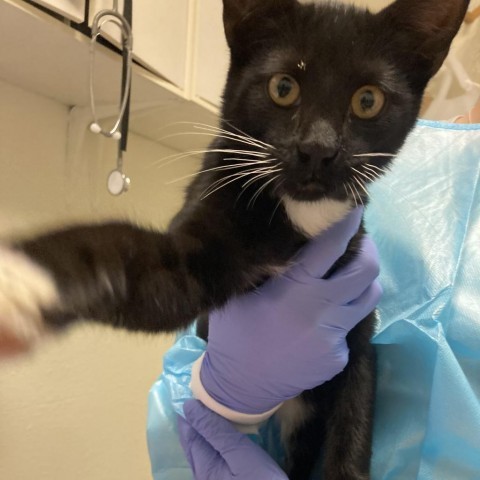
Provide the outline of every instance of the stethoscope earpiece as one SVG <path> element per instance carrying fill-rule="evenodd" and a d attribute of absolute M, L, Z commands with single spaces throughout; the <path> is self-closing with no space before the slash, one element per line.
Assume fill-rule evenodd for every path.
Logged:
<path fill-rule="evenodd" d="M 95 134 L 100 134 L 102 130 L 102 129 L 98 123 L 94 122 L 90 124 L 90 131 Z"/>
<path fill-rule="evenodd" d="M 108 132 L 104 131 L 101 126 L 97 123 L 96 122 L 92 122 L 89 128 L 92 133 L 96 134 L 100 134 L 106 137 L 107 138 L 112 138 L 117 141 L 121 141 L 122 135 L 120 131 Z"/>

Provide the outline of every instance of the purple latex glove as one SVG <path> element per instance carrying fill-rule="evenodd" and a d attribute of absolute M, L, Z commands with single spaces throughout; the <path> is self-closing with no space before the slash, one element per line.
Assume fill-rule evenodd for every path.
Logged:
<path fill-rule="evenodd" d="M 289 480 L 285 474 L 272 459 L 268 454 L 246 436 L 240 433 L 226 420 L 213 412 L 196 400 L 190 400 L 184 404 L 185 419 L 179 417 L 179 431 L 181 443 L 194 474 L 195 480 L 225 480 L 229 479 L 242 480 L 260 479 L 265 480 Z"/>
<path fill-rule="evenodd" d="M 211 313 L 208 346 L 204 357 L 192 368 L 192 388 L 194 395 L 211 409 L 235 422 L 252 425 L 268 418 L 281 403 L 329 380 L 344 369 L 349 355 L 346 339 L 348 332 L 375 308 L 381 296 L 381 289 L 376 279 L 379 273 L 378 254 L 374 243 L 366 237 L 362 241 L 360 253 L 352 262 L 327 280 L 321 279 L 339 257 L 344 253 L 350 240 L 357 231 L 361 220 L 362 209 L 355 209 L 343 220 L 310 241 L 297 257 L 293 266 L 282 275 L 269 280 L 257 290 L 229 301 L 225 307 Z"/>

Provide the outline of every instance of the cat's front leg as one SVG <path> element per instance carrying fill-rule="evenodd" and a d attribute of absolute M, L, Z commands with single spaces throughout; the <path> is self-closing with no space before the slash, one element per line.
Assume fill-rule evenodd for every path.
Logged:
<path fill-rule="evenodd" d="M 231 251 L 235 246 L 231 239 L 223 241 L 205 228 L 195 235 L 156 232 L 121 223 L 74 227 L 47 234 L 0 250 L 0 347 L 29 347 L 46 332 L 59 330 L 77 319 L 87 319 L 131 330 L 154 332 L 172 331 L 187 326 L 202 312 L 219 306 L 234 294 L 246 289 L 253 276 L 248 275 L 248 260 Z"/>
<path fill-rule="evenodd" d="M 326 424 L 326 435 L 324 447 L 323 468 L 323 478 L 330 480 L 369 480 L 372 442 L 373 412 L 375 389 L 375 353 L 370 341 L 376 314 L 372 313 L 357 326 L 347 337 L 350 353 L 350 360 L 345 370 L 330 382 L 331 394 L 330 398 L 331 407 Z"/>
<path fill-rule="evenodd" d="M 312 396 L 312 391 L 308 391 L 296 398 L 285 402 L 276 414 L 276 419 L 280 426 L 282 443 L 285 451 L 286 459 L 285 469 L 290 480 L 309 480 L 319 457 L 324 438 L 325 423 L 322 409 Z"/>

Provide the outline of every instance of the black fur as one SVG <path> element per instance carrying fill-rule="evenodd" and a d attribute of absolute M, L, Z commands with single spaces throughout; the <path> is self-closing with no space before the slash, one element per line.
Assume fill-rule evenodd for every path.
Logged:
<path fill-rule="evenodd" d="M 416 120 L 426 84 L 442 63 L 468 6 L 468 0 L 400 0 L 378 14 L 328 2 L 317 5 L 301 5 L 293 0 L 224 0 L 224 16 L 227 38 L 231 51 L 231 65 L 224 94 L 221 127 L 232 133 L 213 142 L 212 150 L 250 150 L 250 154 L 211 152 L 205 156 L 203 168 L 207 170 L 222 166 L 235 166 L 241 162 L 230 158 L 255 159 L 254 152 L 267 152 L 278 171 L 243 189 L 242 184 L 253 176 L 239 178 L 203 199 L 206 190 L 230 173 L 245 172 L 250 166 L 229 170 L 211 170 L 198 176 L 188 189 L 185 206 L 165 234 L 122 223 L 73 227 L 16 244 L 19 248 L 52 272 L 61 293 L 61 304 L 44 314 L 49 325 L 60 328 L 79 318 L 89 318 L 123 328 L 151 332 L 173 331 L 189 325 L 194 319 L 263 281 L 272 267 L 284 266 L 308 238 L 294 228 L 279 200 L 286 195 L 299 201 L 317 201 L 325 198 L 352 203 L 367 200 L 361 187 L 354 193 L 354 169 L 363 185 L 391 160 L 386 157 L 353 157 L 368 152 L 396 154 Z M 326 384 L 303 395 L 304 401 L 314 406 L 315 413 L 310 422 L 298 429 L 290 440 L 289 477 L 293 480 L 307 479 L 315 462 L 322 456 L 325 480 L 369 479 L 372 412 L 374 389 L 374 355 L 370 342 L 375 320 L 372 314 L 348 335 L 351 357 L 346 370 Z M 385 107 L 375 119 L 362 120 L 353 115 L 350 103 L 355 91 L 366 84 L 380 86 L 386 97 Z M 300 84 L 301 98 L 290 108 L 276 106 L 267 93 L 268 80 L 276 73 L 290 74 Z M 241 131 L 266 144 L 248 145 L 232 135 Z M 342 264 L 355 254 L 361 232 L 357 233 Z M 271 180 L 253 202 L 253 196 L 267 180 Z"/>

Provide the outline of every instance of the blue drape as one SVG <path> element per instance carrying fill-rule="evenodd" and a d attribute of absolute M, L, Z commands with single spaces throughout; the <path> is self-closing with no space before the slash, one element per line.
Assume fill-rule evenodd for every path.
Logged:
<path fill-rule="evenodd" d="M 372 479 L 380 480 L 480 480 L 480 125 L 460 125 L 420 121 L 410 136 L 390 173 L 370 187 L 371 202 L 366 212 L 367 229 L 378 245 L 381 261 L 381 282 L 384 288 L 384 296 L 379 307 L 379 325 L 373 341 L 378 353 L 378 377 L 372 467 Z M 180 412 L 183 401 L 192 395 L 189 389 L 190 365 L 204 351 L 204 343 L 187 331 L 165 356 L 163 373 L 150 391 L 147 433 L 154 480 L 192 480 L 192 475 L 179 444 L 176 429 L 176 412 Z M 274 423 L 270 422 L 262 431 L 262 437 L 257 440 L 281 460 Z"/>

